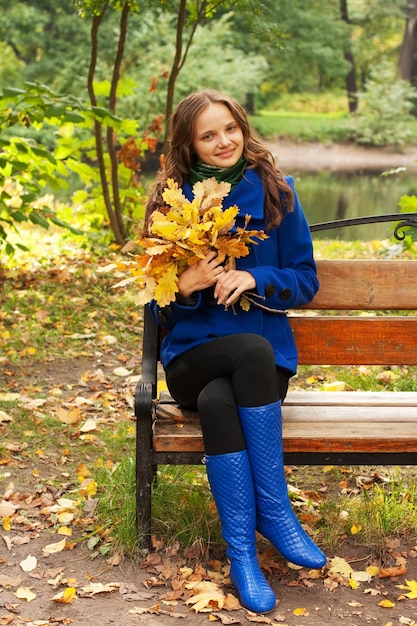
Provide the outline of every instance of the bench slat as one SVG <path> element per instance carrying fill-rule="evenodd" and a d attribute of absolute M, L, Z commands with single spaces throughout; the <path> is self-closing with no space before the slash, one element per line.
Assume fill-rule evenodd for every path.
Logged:
<path fill-rule="evenodd" d="M 294 404 L 298 406 L 323 406 L 327 405 L 360 406 L 370 406 L 375 407 L 386 406 L 391 407 L 402 406 L 414 407 L 416 411 L 414 419 L 417 424 L 417 397 L 415 392 L 402 392 L 380 391 L 371 392 L 359 391 L 343 391 L 339 392 L 335 391 L 331 392 L 319 391 L 305 391 L 297 390 L 295 391 L 289 391 L 285 400 L 285 406 Z"/>
<path fill-rule="evenodd" d="M 320 289 L 311 303 L 304 308 L 315 309 L 368 310 L 417 310 L 417 275 L 415 261 L 399 261 L 353 260 L 321 260 L 317 261 Z"/>
<path fill-rule="evenodd" d="M 290 316 L 289 318 L 298 350 L 300 364 L 318 365 L 417 365 L 417 317 L 395 316 L 380 317 L 370 316 L 361 317 L 339 316 L 320 316 Z"/>
<path fill-rule="evenodd" d="M 333 422 L 323 422 L 320 428 L 313 422 L 303 424 L 299 422 L 292 429 L 288 423 L 284 424 L 283 442 L 285 452 L 312 452 L 316 451 L 351 452 L 359 452 L 372 450 L 372 452 L 417 452 L 417 438 L 415 425 L 409 422 L 401 425 L 396 424 L 396 437 L 392 436 L 392 422 L 368 423 L 363 423 L 348 421 L 344 422 L 336 421 L 339 417 L 335 415 Z M 180 429 L 177 437 L 171 424 L 159 425 L 154 437 L 154 451 L 183 452 L 187 451 L 204 452 L 203 442 L 198 422 L 189 422 Z M 302 438 L 299 432 L 303 432 Z"/>
<path fill-rule="evenodd" d="M 338 406 L 342 405 L 347 407 L 352 406 L 390 407 L 405 406 L 417 408 L 417 396 L 415 392 L 402 392 L 380 391 L 371 392 L 359 391 L 332 391 L 334 392 L 318 391 L 290 390 L 286 397 L 284 406 L 294 405 L 299 406 L 320 406 L 333 405 Z M 167 417 L 176 416 L 183 419 L 197 414 L 180 408 L 171 396 L 168 391 L 161 391 L 157 409 L 157 413 Z M 417 425 L 417 410 L 414 418 Z"/>
<path fill-rule="evenodd" d="M 283 429 L 284 451 L 289 452 L 365 452 L 371 450 L 379 452 L 417 452 L 417 406 L 412 401 L 413 393 L 376 392 L 370 395 L 375 398 L 375 404 L 369 406 L 370 396 L 364 392 L 290 392 L 283 408 Z M 199 420 L 196 413 L 189 410 L 180 422 L 181 410 L 174 404 L 163 401 L 157 408 L 158 417 L 154 430 L 154 451 L 187 451 L 204 452 Z M 295 404 L 298 395 L 304 404 Z M 311 401 L 307 401 L 306 396 L 311 396 Z M 169 399 L 169 395 L 165 394 L 164 399 Z M 391 426 L 395 422 L 395 431 Z M 357 397 L 350 402 L 350 397 Z M 168 418 L 171 413 L 175 418 Z M 394 396 L 393 400 L 387 396 Z"/>

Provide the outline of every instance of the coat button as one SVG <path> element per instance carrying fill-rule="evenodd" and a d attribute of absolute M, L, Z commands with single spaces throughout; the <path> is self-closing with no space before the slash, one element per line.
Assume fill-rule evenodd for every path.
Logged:
<path fill-rule="evenodd" d="M 268 284 L 265 288 L 265 296 L 269 298 L 270 297 L 271 297 L 275 294 L 276 290 L 274 285 L 270 284 Z"/>
<path fill-rule="evenodd" d="M 161 311 L 159 311 L 158 314 L 158 318 L 160 322 L 165 323 L 167 322 L 167 319 L 165 314 Z"/>
<path fill-rule="evenodd" d="M 290 289 L 289 288 L 285 288 L 281 290 L 279 295 L 281 299 L 285 301 L 289 299 L 291 297 L 292 293 Z"/>

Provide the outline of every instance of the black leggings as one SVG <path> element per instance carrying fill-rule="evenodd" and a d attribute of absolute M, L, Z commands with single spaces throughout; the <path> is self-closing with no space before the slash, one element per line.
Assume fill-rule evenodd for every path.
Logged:
<path fill-rule="evenodd" d="M 289 372 L 276 367 L 272 348 L 269 342 L 259 335 L 242 333 L 212 340 L 188 351 L 173 361 L 166 369 L 166 381 L 171 394 L 178 403 L 185 408 L 198 410 L 202 428 L 206 454 L 221 454 L 240 451 L 246 448 L 237 406 L 254 407 L 263 406 L 285 398 L 288 388 Z"/>

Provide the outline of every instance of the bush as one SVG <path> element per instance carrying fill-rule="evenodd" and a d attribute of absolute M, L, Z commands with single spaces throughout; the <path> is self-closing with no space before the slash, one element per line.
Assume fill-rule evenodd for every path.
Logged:
<path fill-rule="evenodd" d="M 358 94 L 359 100 L 358 114 L 353 118 L 353 122 L 351 127 L 352 137 L 356 142 L 365 145 L 373 145 L 377 146 L 394 145 L 401 146 L 411 141 L 414 137 L 409 127 L 409 123 L 413 118 L 410 113 L 414 105 L 413 101 L 417 99 L 417 91 L 409 82 L 396 79 L 394 70 L 388 63 L 384 62 L 372 69 L 370 78 L 367 82 L 365 92 Z"/>

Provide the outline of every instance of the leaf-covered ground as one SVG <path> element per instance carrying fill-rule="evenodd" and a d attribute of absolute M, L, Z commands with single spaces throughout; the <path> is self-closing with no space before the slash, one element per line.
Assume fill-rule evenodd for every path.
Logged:
<path fill-rule="evenodd" d="M 328 563 L 321 573 L 292 568 L 260 540 L 261 564 L 278 597 L 277 609 L 267 616 L 256 616 L 239 607 L 233 587 L 229 586 L 227 564 L 223 553 L 203 557 L 195 546 L 183 553 L 175 544 L 166 549 L 159 537 L 155 552 L 132 562 L 111 550 L 105 540 L 112 531 L 94 517 L 101 486 L 93 478 L 97 463 L 111 468 L 134 448 L 133 392 L 141 369 L 141 314 L 131 297 L 112 289 L 112 278 L 97 271 L 98 266 L 109 262 L 84 254 L 57 257 L 44 248 L 51 261 L 40 264 L 29 262 L 4 271 L 0 295 L 0 624 L 48 626 L 55 624 L 75 624 L 81 626 L 130 625 L 205 624 L 211 623 L 234 624 L 267 623 L 293 626 L 417 624 L 417 538 L 388 537 L 383 560 L 377 558 L 355 540 L 355 531 L 337 538 L 336 548 L 328 551 Z M 303 513 L 304 503 L 321 496 L 328 497 L 329 479 L 324 469 L 297 468 L 288 477 L 292 484 L 296 478 L 300 494 L 297 503 Z M 340 474 L 331 494 L 333 498 L 379 478 L 376 468 L 356 468 Z M 307 509 L 302 520 L 309 525 Z"/>

